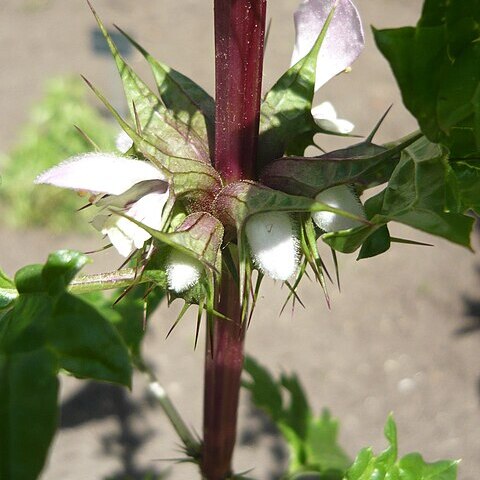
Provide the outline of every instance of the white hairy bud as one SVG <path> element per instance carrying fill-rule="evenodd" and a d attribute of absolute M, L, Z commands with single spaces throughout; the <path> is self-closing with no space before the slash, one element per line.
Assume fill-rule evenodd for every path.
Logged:
<path fill-rule="evenodd" d="M 294 275 L 298 268 L 299 263 L 298 240 L 295 231 L 294 223 L 291 217 L 288 213 L 280 212 L 268 212 L 254 215 L 246 223 L 245 230 L 248 241 L 255 264 L 263 273 L 274 279 L 284 281 Z"/>
<path fill-rule="evenodd" d="M 340 185 L 325 190 L 319 193 L 315 198 L 318 202 L 323 203 L 331 207 L 340 209 L 357 216 L 361 218 L 366 218 L 363 206 L 354 191 L 348 186 L 344 185 Z M 312 213 L 312 218 L 317 226 L 326 232 L 330 232 L 349 229 L 364 225 L 359 220 L 355 220 L 335 213 L 324 211 Z"/>
<path fill-rule="evenodd" d="M 167 277 L 167 284 L 169 289 L 177 293 L 181 293 L 193 287 L 200 279 L 203 269 L 203 265 L 196 259 L 188 255 L 178 251 L 173 251 L 168 260 L 166 269 Z"/>

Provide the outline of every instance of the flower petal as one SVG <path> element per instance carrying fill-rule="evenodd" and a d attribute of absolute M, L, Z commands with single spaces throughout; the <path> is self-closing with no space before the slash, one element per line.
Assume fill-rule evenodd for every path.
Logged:
<path fill-rule="evenodd" d="M 151 236 L 147 231 L 126 218 L 113 213 L 111 216 L 99 215 L 92 222 L 94 226 L 108 236 L 113 245 L 122 256 L 128 257 L 133 250 L 142 248 L 144 244 Z M 168 199 L 168 193 L 158 193 L 154 192 L 142 197 L 131 206 L 125 213 L 131 217 L 151 228 L 158 230 L 162 229 L 163 223 L 162 215 L 164 206 Z"/>
<path fill-rule="evenodd" d="M 348 185 L 340 185 L 325 190 L 319 193 L 315 198 L 316 200 L 332 207 L 340 209 L 362 218 L 366 218 L 363 206 L 354 192 Z M 342 216 L 342 215 L 330 212 L 323 211 L 313 213 L 312 218 L 317 226 L 326 232 L 330 232 L 350 229 L 356 227 L 363 226 L 362 222 Z"/>
<path fill-rule="evenodd" d="M 203 270 L 203 266 L 199 261 L 188 255 L 178 251 L 173 251 L 168 260 L 168 263 L 166 268 L 168 288 L 177 293 L 182 293 L 195 285 L 200 279 L 201 274 Z"/>
<path fill-rule="evenodd" d="M 334 107 L 331 102 L 325 101 L 316 106 L 311 110 L 312 116 L 316 119 L 333 120 L 337 119 L 337 113 Z"/>
<path fill-rule="evenodd" d="M 307 55 L 313 46 L 332 8 L 336 5 L 335 13 L 329 26 L 318 57 L 315 90 L 317 90 L 330 79 L 350 66 L 359 55 L 364 47 L 364 35 L 360 17 L 356 8 L 350 0 L 303 0 L 295 14 L 296 40 L 292 60 L 292 66 Z"/>
<path fill-rule="evenodd" d="M 36 178 L 35 183 L 40 184 L 50 184 L 60 187 L 78 190 L 84 190 L 94 193 L 103 193 L 117 195 L 122 193 L 141 181 L 157 179 L 165 180 L 165 175 L 158 169 L 148 162 L 119 156 L 114 154 L 96 153 L 87 154 L 73 157 L 46 171 Z"/>
<path fill-rule="evenodd" d="M 261 271 L 274 279 L 285 281 L 297 272 L 299 263 L 298 244 L 298 240 L 294 232 L 294 227 L 292 219 L 289 214 L 282 212 L 268 212 L 253 215 L 247 222 L 245 228 L 246 235 L 249 243 L 254 261 Z"/>

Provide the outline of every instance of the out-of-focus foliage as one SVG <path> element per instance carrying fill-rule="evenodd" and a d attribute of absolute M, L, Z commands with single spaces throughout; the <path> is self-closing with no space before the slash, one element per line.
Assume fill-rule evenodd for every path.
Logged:
<path fill-rule="evenodd" d="M 408 454 L 399 459 L 398 455 L 397 432 L 395 423 L 392 417 L 388 418 L 384 431 L 389 444 L 385 451 L 378 455 L 374 454 L 371 448 L 365 448 L 360 451 L 353 463 L 338 442 L 339 422 L 331 417 L 330 413 L 326 410 L 318 417 L 314 416 L 308 402 L 304 389 L 295 375 L 282 374 L 279 380 L 274 379 L 269 371 L 251 358 L 247 357 L 244 366 L 247 376 L 243 384 L 250 392 L 253 403 L 265 412 L 277 426 L 288 446 L 290 454 L 289 468 L 284 480 L 430 480 L 456 480 L 458 462 L 447 460 L 427 464 L 419 453 Z"/>
<path fill-rule="evenodd" d="M 50 80 L 46 85 L 44 96 L 32 109 L 29 119 L 12 150 L 7 154 L 0 156 L 0 175 L 1 179 L 0 192 L 3 220 L 14 226 L 45 226 L 56 231 L 71 229 L 87 228 L 87 222 L 79 220 L 78 216 L 83 214 L 74 212 L 86 203 L 85 200 L 61 189 L 34 186 L 33 180 L 39 173 L 71 156 L 93 150 L 92 144 L 76 130 L 75 125 L 87 133 L 94 142 L 105 151 L 114 150 L 115 130 L 94 108 L 88 105 L 86 98 L 86 88 L 80 79 L 68 77 L 59 77 Z"/>
<path fill-rule="evenodd" d="M 77 377 L 106 381 L 130 386 L 132 373 L 131 357 L 122 337 L 110 322 L 94 306 L 66 291 L 73 278 L 88 261 L 86 256 L 77 252 L 62 250 L 50 255 L 45 265 L 29 265 L 18 271 L 13 282 L 2 274 L 0 284 L 3 290 L 12 290 L 14 285 L 18 294 L 6 307 L 0 318 L 0 478 L 15 480 L 35 480 L 42 469 L 57 426 L 58 414 L 58 373 L 63 372 Z"/>

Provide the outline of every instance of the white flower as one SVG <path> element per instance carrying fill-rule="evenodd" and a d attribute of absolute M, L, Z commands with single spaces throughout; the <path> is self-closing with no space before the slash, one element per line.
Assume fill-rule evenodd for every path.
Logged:
<path fill-rule="evenodd" d="M 203 268 L 202 263 L 190 256 L 181 252 L 174 250 L 168 259 L 166 268 L 167 278 L 167 284 L 169 289 L 177 293 L 181 293 L 193 287 L 200 279 Z"/>
<path fill-rule="evenodd" d="M 120 153 L 124 154 L 130 150 L 133 145 L 133 141 L 132 140 L 125 131 L 122 130 L 117 136 L 115 140 L 115 145 L 117 149 Z"/>
<path fill-rule="evenodd" d="M 357 216 L 361 218 L 366 218 L 363 206 L 354 192 L 348 185 L 340 185 L 325 190 L 320 193 L 314 198 L 319 202 L 329 205 L 331 207 L 340 209 Z M 336 213 L 321 211 L 312 214 L 312 218 L 317 226 L 326 232 L 330 232 L 350 229 L 364 224 L 358 220 L 351 219 Z"/>
<path fill-rule="evenodd" d="M 291 217 L 288 213 L 280 212 L 268 212 L 253 215 L 246 223 L 245 230 L 250 249 L 255 263 L 262 272 L 274 279 L 286 281 L 289 278 L 294 275 L 298 268 L 299 263 L 298 240 L 295 234 L 294 224 Z"/>
<path fill-rule="evenodd" d="M 93 203 L 101 207 L 111 206 L 122 210 L 127 215 L 153 229 L 160 230 L 163 225 L 162 215 L 164 206 L 168 199 L 168 184 L 163 173 L 149 162 L 103 153 L 90 153 L 84 155 L 76 156 L 44 172 L 36 178 L 35 183 L 40 184 L 47 184 L 89 193 L 94 195 L 109 196 L 99 199 L 94 199 Z M 121 216 L 109 212 L 105 214 L 100 214 L 95 217 L 92 222 L 95 227 L 103 233 L 107 235 L 114 246 L 122 256 L 127 257 L 135 249 L 142 248 L 145 241 L 150 238 L 150 234 L 136 224 Z"/>
<path fill-rule="evenodd" d="M 324 102 L 313 108 L 311 112 L 315 122 L 323 130 L 335 133 L 346 134 L 350 133 L 354 128 L 354 124 L 347 120 L 339 118 L 337 118 L 337 113 L 333 106 L 330 102 Z"/>
<path fill-rule="evenodd" d="M 303 0 L 295 13 L 296 40 L 292 58 L 292 66 L 307 55 L 314 45 L 332 8 L 336 7 L 334 15 L 329 26 L 318 56 L 315 89 L 316 91 L 329 80 L 349 67 L 361 52 L 364 46 L 364 35 L 360 17 L 356 8 L 350 0 Z"/>

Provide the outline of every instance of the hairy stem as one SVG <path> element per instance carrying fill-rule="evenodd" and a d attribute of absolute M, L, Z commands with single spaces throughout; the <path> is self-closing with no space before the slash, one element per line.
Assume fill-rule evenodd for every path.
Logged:
<path fill-rule="evenodd" d="M 216 120 L 214 165 L 227 183 L 254 177 L 259 123 L 266 10 L 266 0 L 215 0 L 216 91 Z M 242 322 L 239 288 L 231 276 L 224 271 L 215 306 L 217 311 L 229 319 L 214 318 L 211 330 L 207 331 L 205 369 L 204 414 L 204 441 L 201 462 L 202 475 L 208 480 L 222 480 L 232 477 L 232 458 L 235 444 L 237 415 L 244 350 L 245 326 Z"/>
<path fill-rule="evenodd" d="M 252 179 L 254 174 L 260 112 L 266 8 L 266 0 L 215 0 L 216 91 L 215 167 L 227 182 L 243 179 Z"/>

